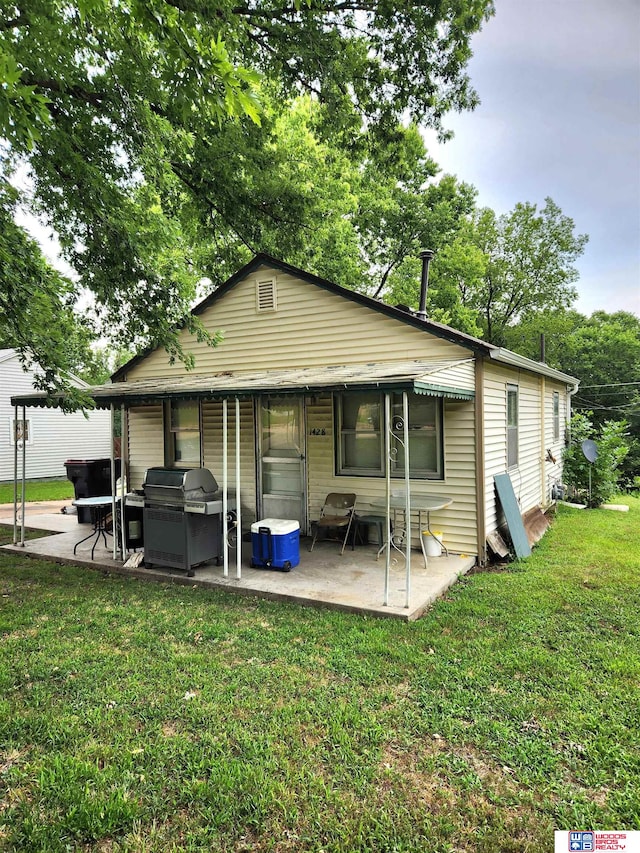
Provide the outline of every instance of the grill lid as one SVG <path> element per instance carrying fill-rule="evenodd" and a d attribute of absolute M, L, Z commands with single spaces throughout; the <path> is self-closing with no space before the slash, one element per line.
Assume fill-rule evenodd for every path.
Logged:
<path fill-rule="evenodd" d="M 153 499 L 172 500 L 176 502 L 182 502 L 188 500 L 208 500 L 218 491 L 218 485 L 210 470 L 205 468 L 175 468 L 153 467 L 146 470 L 143 486 L 145 497 Z"/>

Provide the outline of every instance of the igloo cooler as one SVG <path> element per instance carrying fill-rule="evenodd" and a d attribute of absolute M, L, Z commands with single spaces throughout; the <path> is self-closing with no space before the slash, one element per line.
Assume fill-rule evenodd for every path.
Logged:
<path fill-rule="evenodd" d="M 252 552 L 251 567 L 258 568 L 278 569 L 284 571 L 288 571 L 299 564 L 299 522 L 295 520 L 288 520 L 268 518 L 254 522 L 251 526 Z"/>

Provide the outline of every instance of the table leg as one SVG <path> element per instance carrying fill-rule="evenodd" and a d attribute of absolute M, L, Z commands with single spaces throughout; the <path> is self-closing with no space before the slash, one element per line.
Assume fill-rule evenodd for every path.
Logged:
<path fill-rule="evenodd" d="M 422 511 L 420 509 L 418 512 L 419 528 L 419 537 L 420 545 L 424 560 L 425 570 L 428 566 L 428 562 L 423 536 L 423 532 L 421 518 Z M 427 512 L 427 530 L 429 530 L 429 512 Z"/>
<path fill-rule="evenodd" d="M 93 510 L 95 511 L 93 529 L 90 534 L 77 542 L 74 546 L 73 553 L 75 557 L 76 554 L 76 550 L 79 545 L 91 538 L 95 535 L 98 528 L 98 524 L 99 514 L 97 510 Z"/>
<path fill-rule="evenodd" d="M 92 532 L 74 545 L 73 554 L 76 555 L 76 550 L 79 545 L 95 536 L 91 551 L 91 559 L 94 560 L 95 549 L 102 534 L 104 540 L 105 548 L 108 547 L 107 535 L 112 535 L 106 528 L 106 518 L 108 513 L 106 508 L 100 507 L 95 507 L 94 526 Z"/>

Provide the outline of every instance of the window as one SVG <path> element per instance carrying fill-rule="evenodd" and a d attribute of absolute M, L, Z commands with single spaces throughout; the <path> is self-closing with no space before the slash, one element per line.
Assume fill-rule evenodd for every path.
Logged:
<path fill-rule="evenodd" d="M 559 392 L 555 391 L 552 398 L 553 410 L 553 441 L 560 441 L 560 396 Z"/>
<path fill-rule="evenodd" d="M 443 460 L 441 451 L 442 417 L 442 399 L 419 395 L 410 395 L 408 408 L 409 420 L 408 430 L 409 434 L 409 451 L 410 475 L 415 478 L 423 478 L 442 479 Z M 404 477 L 405 466 L 404 438 L 402 394 L 393 394 L 392 427 L 394 436 L 391 466 L 391 476 Z"/>
<path fill-rule="evenodd" d="M 506 389 L 507 399 L 507 467 L 508 469 L 518 466 L 518 386 L 509 384 Z"/>
<path fill-rule="evenodd" d="M 165 461 L 168 466 L 201 466 L 201 458 L 200 405 L 198 401 L 186 400 L 171 400 L 165 404 L 165 422 L 166 426 L 165 439 Z"/>
<path fill-rule="evenodd" d="M 355 474 L 380 476 L 384 473 L 383 460 L 384 444 L 382 436 L 381 423 L 383 409 L 381 395 L 375 392 L 355 392 L 351 394 L 338 395 L 337 400 L 337 414 L 339 439 L 337 443 L 338 455 L 337 471 L 341 474 Z"/>
<path fill-rule="evenodd" d="M 24 439 L 27 445 L 32 444 L 32 432 L 30 419 L 24 419 L 26 420 L 10 418 L 10 441 L 12 446 L 17 442 L 20 447 L 22 443 Z"/>
<path fill-rule="evenodd" d="M 337 453 L 336 468 L 338 474 L 370 476 L 385 476 L 384 443 L 384 396 L 376 392 L 354 392 L 336 395 L 335 402 L 337 439 L 336 444 Z M 419 395 L 409 395 L 409 457 L 411 478 L 443 479 L 442 426 L 442 400 Z M 405 455 L 402 442 L 404 438 L 402 394 L 393 394 L 392 399 L 391 424 L 392 435 L 391 444 L 391 477 L 404 477 Z"/>

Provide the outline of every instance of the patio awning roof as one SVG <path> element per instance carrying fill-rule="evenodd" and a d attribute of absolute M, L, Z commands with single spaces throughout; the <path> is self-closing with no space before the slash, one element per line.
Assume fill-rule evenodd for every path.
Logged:
<path fill-rule="evenodd" d="M 166 399 L 202 399 L 249 398 L 259 395 L 310 394 L 349 390 L 412 391 L 419 394 L 461 400 L 472 400 L 474 396 L 474 359 L 469 358 L 460 360 L 436 360 L 376 363 L 354 365 L 246 372 L 223 372 L 207 376 L 184 374 L 179 376 L 136 380 L 99 385 L 86 389 L 100 409 L 113 405 L 133 406 L 156 403 Z M 54 407 L 60 404 L 61 398 L 41 392 L 33 392 L 29 394 L 12 396 L 12 405 Z"/>

